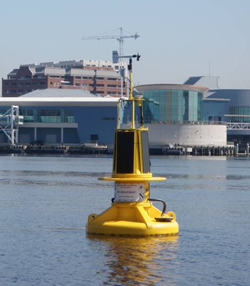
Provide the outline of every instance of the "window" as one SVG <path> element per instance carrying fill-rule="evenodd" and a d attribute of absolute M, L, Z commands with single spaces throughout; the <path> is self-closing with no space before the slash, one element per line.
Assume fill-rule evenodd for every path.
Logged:
<path fill-rule="evenodd" d="M 102 119 L 104 120 L 113 121 L 115 120 L 115 117 L 103 117 Z"/>
<path fill-rule="evenodd" d="M 91 140 L 91 142 L 96 143 L 97 143 L 99 139 L 99 135 L 95 134 L 91 134 L 90 138 Z"/>
<path fill-rule="evenodd" d="M 20 108 L 20 115 L 24 115 L 24 122 L 38 122 L 59 123 L 64 122 L 69 123 L 74 123 L 75 121 L 74 115 L 72 110 L 70 109 L 30 109 Z"/>
<path fill-rule="evenodd" d="M 144 108 L 144 115 L 145 121 L 151 122 L 152 121 L 164 122 L 168 123 L 172 122 L 189 121 L 199 121 L 203 119 L 202 94 L 195 91 L 181 90 L 156 89 L 154 90 L 147 90 L 143 91 L 144 100 L 143 104 Z"/>
<path fill-rule="evenodd" d="M 231 117 L 231 121 L 234 122 L 244 122 L 249 123 L 250 121 L 250 107 L 246 106 L 231 106 L 230 109 L 230 114 L 235 115 L 239 115 L 238 117 L 234 116 L 235 117 Z"/>

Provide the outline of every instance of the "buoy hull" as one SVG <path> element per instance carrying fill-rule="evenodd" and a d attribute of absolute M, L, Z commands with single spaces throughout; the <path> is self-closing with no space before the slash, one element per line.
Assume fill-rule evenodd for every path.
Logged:
<path fill-rule="evenodd" d="M 89 215 L 88 222 L 86 228 L 87 234 L 106 235 L 148 236 L 157 235 L 164 235 L 169 236 L 178 235 L 179 231 L 179 226 L 176 220 L 175 213 L 169 212 L 163 217 L 167 218 L 166 221 L 161 222 L 157 221 L 157 218 L 161 217 L 161 212 L 150 203 L 125 203 L 127 204 L 119 203 L 115 203 L 107 210 L 99 215 L 93 214 Z"/>

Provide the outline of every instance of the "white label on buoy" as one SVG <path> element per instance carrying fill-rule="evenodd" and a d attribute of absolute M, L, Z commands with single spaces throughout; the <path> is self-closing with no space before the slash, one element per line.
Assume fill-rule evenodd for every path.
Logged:
<path fill-rule="evenodd" d="M 144 184 L 135 184 L 137 183 L 131 184 L 119 183 L 115 183 L 115 201 L 124 202 L 136 202 L 143 201 L 145 198 L 145 188 Z"/>

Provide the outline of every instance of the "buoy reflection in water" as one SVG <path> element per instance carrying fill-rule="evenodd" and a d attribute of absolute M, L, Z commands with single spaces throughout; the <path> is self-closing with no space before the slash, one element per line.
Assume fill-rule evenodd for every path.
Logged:
<path fill-rule="evenodd" d="M 93 249 L 92 251 L 96 252 L 98 246 L 98 251 L 101 252 L 99 257 L 105 257 L 103 268 L 98 270 L 97 276 L 101 271 L 101 276 L 104 277 L 103 285 L 160 285 L 168 280 L 168 285 L 177 285 L 176 258 L 176 254 L 178 251 L 178 236 L 163 237 L 149 237 L 139 238 L 127 237 L 105 236 L 94 236 L 88 235 L 87 237 L 92 243 L 90 244 Z"/>

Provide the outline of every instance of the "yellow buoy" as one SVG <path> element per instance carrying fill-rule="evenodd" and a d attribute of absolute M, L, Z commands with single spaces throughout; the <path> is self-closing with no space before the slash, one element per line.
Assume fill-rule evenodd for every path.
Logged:
<path fill-rule="evenodd" d="M 115 181 L 115 189 L 111 207 L 99 215 L 93 213 L 89 215 L 86 229 L 88 234 L 123 235 L 141 236 L 156 235 L 177 235 L 179 231 L 179 226 L 176 220 L 176 215 L 170 211 L 166 212 L 166 203 L 160 200 L 150 198 L 150 181 L 162 181 L 166 179 L 162 177 L 153 177 L 150 171 L 149 149 L 148 140 L 148 128 L 144 127 L 143 123 L 142 96 L 134 98 L 132 92 L 132 56 L 125 56 L 130 58 L 130 63 L 129 67 L 130 75 L 130 92 L 129 99 L 121 99 L 118 106 L 117 127 L 115 131 L 113 166 L 112 176 L 108 177 L 100 178 L 100 180 L 111 181 Z M 132 109 L 132 116 L 131 127 L 122 129 L 119 125 L 120 109 L 122 101 L 127 101 L 131 103 Z M 135 127 L 135 102 L 140 107 L 141 113 L 141 123 L 139 127 Z M 153 206 L 152 201 L 161 201 L 163 204 L 163 212 Z"/>

